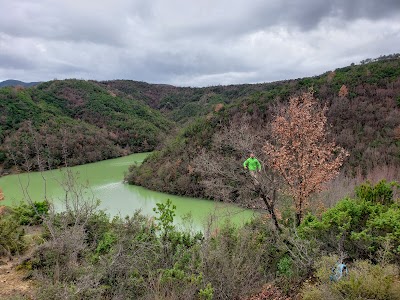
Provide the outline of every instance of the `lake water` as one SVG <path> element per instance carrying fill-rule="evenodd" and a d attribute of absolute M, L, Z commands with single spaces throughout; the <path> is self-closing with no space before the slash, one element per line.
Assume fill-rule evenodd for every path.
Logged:
<path fill-rule="evenodd" d="M 101 200 L 100 208 L 105 209 L 110 216 L 120 215 L 121 216 L 131 215 L 139 209 L 143 214 L 154 216 L 153 209 L 158 202 L 165 202 L 168 198 L 177 206 L 176 213 L 176 224 L 184 224 L 183 219 L 190 214 L 193 229 L 202 229 L 210 215 L 214 215 L 219 223 L 228 218 L 236 224 L 240 225 L 254 216 L 253 211 L 213 201 L 187 197 L 175 196 L 148 190 L 144 188 L 123 183 L 124 174 L 132 164 L 140 164 L 148 154 L 141 153 L 128 156 L 74 167 L 43 172 L 35 172 L 16 175 L 10 175 L 0 178 L 0 186 L 3 190 L 5 200 L 0 202 L 1 205 L 14 205 L 29 198 L 35 201 L 40 201 L 46 198 L 52 200 L 56 207 L 62 208 L 66 192 L 63 186 L 69 176 L 73 176 L 76 186 L 85 186 L 86 188 L 73 187 L 83 193 L 86 198 Z"/>

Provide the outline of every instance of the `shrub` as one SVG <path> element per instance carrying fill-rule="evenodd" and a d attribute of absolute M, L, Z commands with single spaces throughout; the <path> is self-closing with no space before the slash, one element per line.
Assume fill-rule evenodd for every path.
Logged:
<path fill-rule="evenodd" d="M 116 235 L 114 233 L 110 232 L 106 232 L 106 234 L 105 232 L 102 239 L 100 239 L 100 240 L 95 251 L 95 255 L 93 256 L 93 260 L 98 260 L 100 256 L 110 252 L 112 249 L 112 247 L 115 243 L 117 239 Z"/>
<path fill-rule="evenodd" d="M 381 180 L 374 186 L 367 182 L 355 188 L 356 197 L 363 200 L 375 203 L 380 203 L 384 205 L 389 205 L 394 203 L 393 195 L 394 195 L 393 188 L 399 185 L 394 182 L 388 183 L 384 180 Z"/>
<path fill-rule="evenodd" d="M 42 275 L 42 279 L 47 278 L 54 282 L 68 282 L 78 280 L 81 276 L 87 272 L 87 265 L 85 261 L 85 257 L 88 252 L 88 248 L 85 239 L 86 234 L 83 226 L 76 226 L 72 227 L 66 228 L 58 232 L 48 241 L 42 244 L 36 248 L 32 256 L 32 268 Z"/>
<path fill-rule="evenodd" d="M 48 201 L 44 201 L 40 202 L 34 202 L 30 204 L 22 203 L 18 206 L 14 208 L 14 212 L 17 219 L 20 225 L 40 225 L 43 221 L 43 217 L 47 216 L 49 211 L 50 205 Z"/>
<path fill-rule="evenodd" d="M 237 229 L 230 224 L 225 224 L 215 235 L 208 238 L 202 243 L 201 255 L 202 261 L 202 271 L 205 281 L 211 284 L 214 290 L 213 295 L 215 299 L 239 299 L 260 288 L 265 281 L 266 273 L 275 271 L 271 266 L 265 265 L 265 251 L 272 246 L 268 243 L 268 239 L 260 240 L 260 233 L 256 230 L 251 230 L 247 228 Z"/>
<path fill-rule="evenodd" d="M 24 250 L 26 246 L 26 244 L 23 238 L 24 234 L 24 230 L 20 225 L 18 221 L 12 211 L 11 212 L 7 212 L 0 216 L 0 255 L 6 255 L 10 256 Z"/>
<path fill-rule="evenodd" d="M 101 299 L 102 288 L 97 285 L 96 281 L 91 278 L 85 278 L 82 280 L 78 280 L 77 282 L 65 283 L 56 282 L 54 283 L 45 283 L 47 284 L 40 283 L 38 287 L 37 300 L 60 299 L 72 300 L 79 299 Z"/>
<path fill-rule="evenodd" d="M 330 282 L 329 277 L 330 271 L 337 261 L 337 257 L 331 256 L 329 257 L 323 257 L 316 265 L 316 272 L 317 282 L 314 284 L 306 283 L 303 288 L 302 295 L 304 300 L 330 299 L 333 300 L 346 299 L 350 300 L 363 299 L 369 299 L 396 300 L 400 299 L 400 292 L 399 271 L 398 267 L 394 265 L 375 265 L 368 261 L 363 260 L 357 261 L 353 264 L 349 265 L 349 274 L 336 282 Z"/>
<path fill-rule="evenodd" d="M 198 293 L 200 300 L 211 300 L 213 299 L 214 289 L 213 289 L 211 284 L 207 284 L 207 285 L 204 289 L 200 289 L 199 293 Z"/>
<path fill-rule="evenodd" d="M 312 215 L 307 216 L 299 229 L 303 236 L 313 236 L 324 243 L 325 250 L 330 251 L 336 251 L 338 246 L 352 258 L 357 258 L 372 259 L 376 261 L 380 259 L 380 253 L 384 251 L 395 260 L 400 252 L 400 213 L 399 204 L 394 201 L 392 188 L 398 184 L 382 181 L 373 187 L 368 183 L 356 188 L 356 193 L 358 197 L 355 199 L 346 198 L 338 202 L 336 206 L 326 211 L 320 219 Z"/>
<path fill-rule="evenodd" d="M 157 215 L 156 219 L 157 223 L 157 227 L 156 228 L 161 232 L 164 237 L 165 238 L 168 234 L 170 231 L 174 229 L 173 221 L 174 221 L 176 206 L 171 203 L 173 202 L 169 199 L 167 199 L 166 203 L 156 203 L 157 208 L 153 208 L 153 210 Z"/>

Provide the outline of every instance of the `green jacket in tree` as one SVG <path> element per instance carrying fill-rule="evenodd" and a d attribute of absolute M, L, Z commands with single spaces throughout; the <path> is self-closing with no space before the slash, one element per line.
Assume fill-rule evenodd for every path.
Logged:
<path fill-rule="evenodd" d="M 251 171 L 261 170 L 261 165 L 259 161 L 254 157 L 250 157 L 243 163 L 243 167 L 246 168 L 247 168 Z"/>

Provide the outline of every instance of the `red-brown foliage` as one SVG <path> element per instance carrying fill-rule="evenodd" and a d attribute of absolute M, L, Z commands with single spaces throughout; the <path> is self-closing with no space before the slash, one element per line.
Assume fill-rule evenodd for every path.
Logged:
<path fill-rule="evenodd" d="M 338 94 L 340 98 L 347 97 L 348 95 L 348 90 L 346 86 L 344 85 L 342 85 L 340 89 Z"/>
<path fill-rule="evenodd" d="M 320 109 L 317 105 L 312 93 L 304 93 L 302 96 L 290 98 L 289 106 L 282 108 L 279 114 L 272 123 L 271 130 L 271 134 L 274 144 L 268 142 L 264 145 L 263 150 L 267 155 L 268 159 L 268 165 L 282 177 L 287 185 L 285 192 L 293 197 L 295 205 L 297 223 L 299 224 L 303 216 L 304 211 L 308 204 L 308 199 L 313 193 L 321 191 L 323 184 L 337 176 L 345 158 L 349 154 L 341 147 L 336 145 L 335 142 L 328 140 L 327 121 L 325 114 L 327 107 Z"/>

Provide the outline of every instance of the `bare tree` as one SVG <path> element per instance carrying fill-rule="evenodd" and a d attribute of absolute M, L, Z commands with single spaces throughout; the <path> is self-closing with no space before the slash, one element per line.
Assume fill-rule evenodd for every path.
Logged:
<path fill-rule="evenodd" d="M 288 106 L 282 108 L 272 123 L 271 130 L 272 139 L 274 143 L 267 142 L 262 149 L 268 158 L 267 162 L 268 166 L 280 175 L 288 187 L 284 191 L 294 199 L 297 225 L 301 222 L 304 212 L 308 204 L 308 199 L 313 193 L 321 191 L 324 183 L 336 177 L 342 164 L 348 153 L 334 142 L 329 140 L 328 136 L 327 119 L 325 115 L 327 108 L 326 106 L 321 109 L 314 98 L 312 92 L 308 92 L 296 97 L 291 98 Z"/>
<path fill-rule="evenodd" d="M 279 182 L 272 172 L 264 168 L 266 159 L 265 153 L 260 151 L 263 144 L 267 137 L 268 131 L 263 123 L 254 116 L 245 115 L 234 119 L 220 131 L 214 135 L 212 143 L 211 149 L 202 149 L 199 155 L 194 161 L 194 170 L 200 174 L 202 184 L 208 197 L 214 199 L 226 202 L 230 202 L 253 208 L 261 208 L 267 210 L 277 230 L 281 231 L 279 220 L 279 212 L 277 209 L 277 191 Z M 251 151 L 254 153 L 262 165 L 262 173 L 255 181 L 243 167 L 243 162 Z"/>

